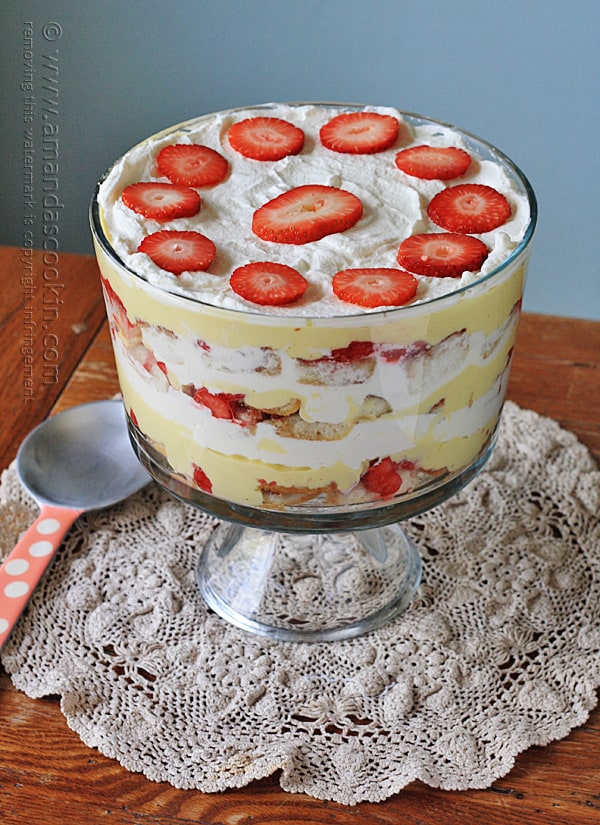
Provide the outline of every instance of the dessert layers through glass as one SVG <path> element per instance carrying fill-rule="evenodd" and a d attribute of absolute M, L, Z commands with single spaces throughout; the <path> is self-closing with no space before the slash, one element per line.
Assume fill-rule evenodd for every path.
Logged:
<path fill-rule="evenodd" d="M 176 478 L 173 491 L 195 496 L 200 503 L 204 494 L 242 508 L 367 509 L 411 499 L 460 475 L 490 447 L 503 403 L 524 282 L 525 262 L 521 257 L 487 282 L 435 301 L 398 310 L 330 319 L 276 317 L 215 308 L 160 291 L 123 268 L 100 247 L 98 254 L 121 390 L 136 440 L 151 459 Z M 403 483 L 388 495 L 374 492 L 362 481 L 371 468 L 390 458 Z"/>
<path fill-rule="evenodd" d="M 135 449 L 153 475 L 175 494 L 225 518 L 256 524 L 266 509 L 272 529 L 340 529 L 389 523 L 436 505 L 475 474 L 491 450 L 505 394 L 523 292 L 533 219 L 522 242 L 498 267 L 475 282 L 430 300 L 390 309 L 327 317 L 315 317 L 219 307 L 154 286 L 120 261 L 104 231 L 100 210 L 95 199 L 92 205 L 92 225 L 121 387 Z M 494 154 L 520 193 L 534 206 L 533 195 L 517 169 Z"/>

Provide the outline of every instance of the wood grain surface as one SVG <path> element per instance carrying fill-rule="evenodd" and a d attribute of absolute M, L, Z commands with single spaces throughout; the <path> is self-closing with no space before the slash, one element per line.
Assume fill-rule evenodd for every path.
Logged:
<path fill-rule="evenodd" d="M 489 789 L 447 793 L 416 782 L 385 802 L 347 807 L 280 790 L 277 775 L 240 789 L 217 794 L 178 790 L 165 783 L 154 783 L 90 749 L 67 727 L 57 696 L 34 700 L 17 691 L 0 667 L 0 825 L 203 825 L 376 825 L 555 825 L 597 825 L 600 821 L 600 711 L 597 707 L 586 723 L 561 740 L 543 748 L 533 747 L 519 756 L 511 772 Z M 0 469 L 9 465 L 24 435 L 46 415 L 83 402 L 109 397 L 118 391 L 110 340 L 104 321 L 95 261 L 89 256 L 61 255 L 56 268 L 63 286 L 51 293 L 44 285 L 54 277 L 40 252 L 33 255 L 36 285 L 33 294 L 23 280 L 31 271 L 20 249 L 0 248 L 3 296 L 0 306 L 0 360 L 4 387 L 0 399 Z M 526 313 L 521 321 L 508 395 L 517 403 L 552 418 L 573 431 L 600 460 L 600 323 Z M 29 331 L 27 307 L 35 296 L 36 337 L 31 364 L 24 363 L 23 350 Z M 58 294 L 63 303 L 43 316 L 43 294 L 52 302 Z M 58 371 L 41 371 L 52 357 L 51 344 L 58 350 Z M 23 382 L 33 366 L 33 399 Z"/>
<path fill-rule="evenodd" d="M 67 382 L 105 318 L 98 271 L 93 257 L 60 253 L 59 257 L 38 251 L 0 247 L 0 358 L 2 382 L 0 401 L 0 457 L 2 468 L 13 458 L 20 443 L 34 425 L 43 420 L 59 397 Z"/>

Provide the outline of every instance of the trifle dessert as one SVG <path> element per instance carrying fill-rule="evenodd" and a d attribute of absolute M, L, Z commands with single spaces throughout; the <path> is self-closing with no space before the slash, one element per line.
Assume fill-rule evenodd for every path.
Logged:
<path fill-rule="evenodd" d="M 440 501 L 472 476 L 490 452 L 504 399 L 535 218 L 535 199 L 525 178 L 501 152 L 456 128 L 391 108 L 321 104 L 270 104 L 202 116 L 150 137 L 126 153 L 103 178 L 92 205 L 92 225 L 121 387 L 136 450 L 155 478 L 179 496 L 226 518 L 254 524 L 265 511 L 272 527 L 313 530 L 389 523 Z"/>

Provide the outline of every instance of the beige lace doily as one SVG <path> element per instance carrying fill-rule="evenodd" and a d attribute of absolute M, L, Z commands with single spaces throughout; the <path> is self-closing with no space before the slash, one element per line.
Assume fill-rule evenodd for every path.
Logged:
<path fill-rule="evenodd" d="M 58 693 L 66 720 L 88 745 L 148 778 L 209 792 L 243 785 L 279 770 L 282 788 L 348 804 L 383 800 L 415 779 L 446 789 L 483 788 L 509 771 L 519 751 L 563 737 L 585 720 L 597 701 L 595 689 L 600 683 L 600 475 L 587 449 L 554 422 L 509 403 L 505 409 L 499 440 L 490 462 L 476 480 L 445 504 L 406 524 L 423 551 L 424 575 L 418 595 L 405 614 L 386 627 L 356 640 L 324 644 L 272 642 L 229 626 L 206 609 L 197 592 L 193 568 L 199 547 L 216 522 L 151 486 L 119 507 L 80 517 L 4 650 L 3 662 L 16 687 L 33 698 Z M 0 486 L 0 553 L 6 553 L 36 511 L 10 467 Z"/>

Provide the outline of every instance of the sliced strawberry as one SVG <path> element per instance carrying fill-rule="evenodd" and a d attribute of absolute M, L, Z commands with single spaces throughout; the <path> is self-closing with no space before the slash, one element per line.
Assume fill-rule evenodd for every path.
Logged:
<path fill-rule="evenodd" d="M 351 227 L 361 218 L 363 210 L 360 199 L 348 191 L 318 184 L 310 184 L 297 187 L 286 192 L 263 205 L 253 215 L 252 228 L 255 234 L 263 240 L 279 243 L 302 244 L 320 239 L 327 235 L 345 231 Z"/>
<path fill-rule="evenodd" d="M 305 135 L 301 129 L 283 119 L 271 117 L 252 117 L 234 124 L 228 131 L 229 142 L 233 149 L 248 158 L 261 161 L 275 161 L 300 152 L 304 144 Z"/>
<path fill-rule="evenodd" d="M 511 217 L 511 208 L 506 198 L 494 188 L 480 184 L 459 184 L 441 191 L 430 202 L 427 211 L 431 220 L 439 226 L 451 232 L 474 233 L 484 233 L 499 227 Z"/>
<path fill-rule="evenodd" d="M 398 306 L 406 304 L 415 296 L 417 288 L 417 280 L 408 272 L 401 270 L 389 268 L 356 268 L 339 271 L 333 278 L 332 285 L 334 294 L 343 301 L 367 308 L 372 308 L 382 306 Z"/>
<path fill-rule="evenodd" d="M 140 182 L 127 186 L 123 191 L 121 197 L 124 204 L 129 208 L 147 218 L 159 221 L 166 221 L 184 217 L 190 217 L 198 213 L 201 207 L 201 198 L 196 191 L 186 186 L 155 182 Z"/>
<path fill-rule="evenodd" d="M 352 341 L 347 347 L 334 349 L 331 351 L 331 355 L 335 361 L 343 363 L 352 363 L 369 357 L 373 354 L 375 347 L 371 341 Z"/>
<path fill-rule="evenodd" d="M 352 154 L 371 154 L 380 152 L 392 146 L 397 137 L 399 129 L 399 123 L 397 119 L 389 115 L 365 111 L 359 112 L 344 113 L 336 116 L 320 129 L 320 136 L 322 144 L 327 148 L 336 152 Z"/>
<path fill-rule="evenodd" d="M 333 349 L 329 354 L 315 359 L 298 359 L 301 366 L 305 369 L 313 371 L 318 370 L 322 366 L 325 371 L 329 373 L 329 368 L 333 366 L 333 369 L 338 365 L 352 364 L 360 369 L 361 366 L 369 364 L 375 350 L 375 345 L 369 341 L 360 341 L 354 340 L 347 347 Z"/>
<path fill-rule="evenodd" d="M 422 179 L 450 180 L 465 174 L 471 162 L 471 156 L 463 149 L 456 147 L 435 147 L 427 145 L 419 145 L 402 150 L 396 156 L 395 160 L 397 167 L 408 175 Z"/>
<path fill-rule="evenodd" d="M 195 144 L 175 144 L 164 147 L 159 153 L 156 160 L 158 171 L 174 183 L 194 187 L 214 186 L 224 180 L 228 173 L 229 165 L 226 159 L 216 151 L 207 146 Z"/>
<path fill-rule="evenodd" d="M 101 278 L 102 287 L 104 291 L 105 299 L 107 304 L 110 308 L 111 312 L 110 314 L 118 329 L 127 337 L 132 329 L 137 329 L 137 325 L 129 319 L 126 308 L 121 299 L 107 279 Z"/>
<path fill-rule="evenodd" d="M 210 265 L 216 254 L 216 249 L 214 243 L 202 234 L 193 231 L 161 230 L 143 238 L 138 248 L 138 252 L 147 254 L 157 266 L 176 275 L 180 274 L 185 271 L 193 271 L 206 270 Z"/>
<path fill-rule="evenodd" d="M 206 387 L 201 387 L 194 393 L 193 398 L 195 402 L 207 407 L 215 418 L 231 420 L 234 418 L 235 412 L 234 406 L 235 402 L 241 400 L 244 396 L 240 394 L 220 393 L 211 393 Z"/>
<path fill-rule="evenodd" d="M 129 350 L 130 354 L 136 359 L 146 371 L 155 377 L 158 377 L 162 374 L 166 376 L 166 372 L 161 367 L 155 356 L 154 352 L 143 344 L 143 342 L 139 342 L 134 348 Z"/>
<path fill-rule="evenodd" d="M 261 305 L 278 306 L 288 304 L 300 298 L 308 287 L 308 282 L 298 271 L 289 266 L 272 262 L 254 262 L 238 268 L 231 274 L 230 285 L 234 292 L 250 302 Z"/>
<path fill-rule="evenodd" d="M 398 263 L 409 271 L 420 275 L 440 277 L 459 277 L 466 271 L 476 272 L 480 269 L 488 254 L 488 250 L 484 243 L 478 239 L 468 235 L 449 233 L 430 233 L 411 236 L 401 243 L 398 253 Z"/>
<path fill-rule="evenodd" d="M 198 466 L 194 464 L 193 476 L 193 480 L 196 485 L 202 490 L 209 493 L 212 493 L 212 484 L 206 473 Z"/>
<path fill-rule="evenodd" d="M 387 457 L 377 463 L 372 464 L 362 478 L 362 482 L 366 488 L 372 492 L 377 493 L 385 497 L 391 496 L 399 490 L 402 484 L 402 479 L 395 464 L 391 458 Z"/>
<path fill-rule="evenodd" d="M 263 412 L 247 405 L 243 394 L 225 393 L 211 393 L 207 388 L 203 387 L 193 391 L 193 400 L 209 409 L 213 417 L 232 421 L 245 428 L 254 428 L 257 423 L 263 419 Z"/>
<path fill-rule="evenodd" d="M 389 363 L 398 363 L 402 361 L 412 360 L 428 352 L 432 347 L 424 341 L 420 340 L 412 343 L 406 346 L 385 346 L 380 349 L 380 354 L 383 360 Z"/>

